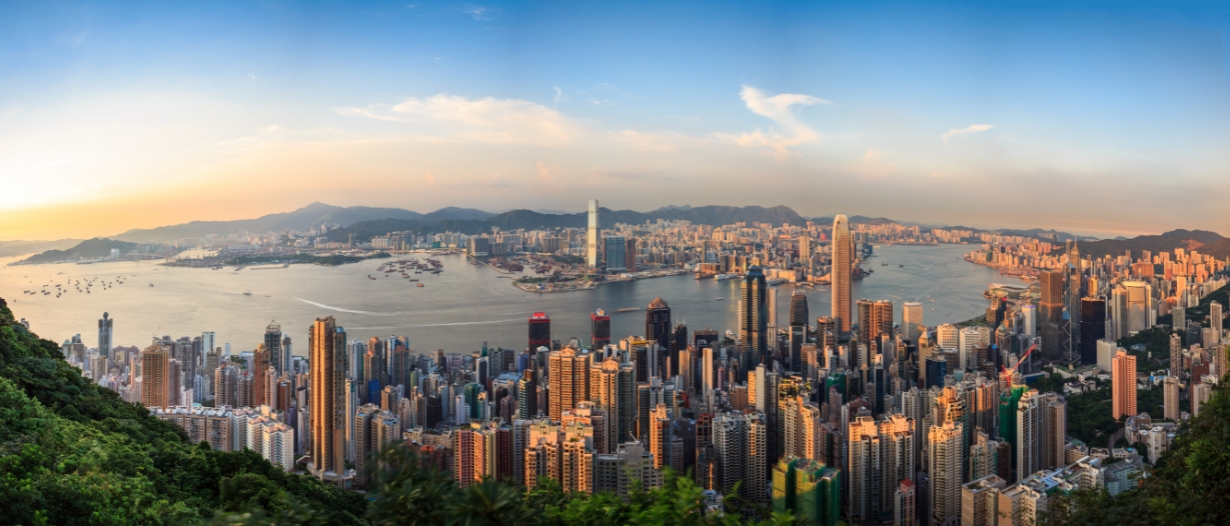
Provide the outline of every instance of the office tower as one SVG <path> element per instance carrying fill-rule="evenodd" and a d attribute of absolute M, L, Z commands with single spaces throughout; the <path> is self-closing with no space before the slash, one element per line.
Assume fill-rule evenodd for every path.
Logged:
<path fill-rule="evenodd" d="M 1132 335 L 1152 327 L 1152 304 L 1151 287 L 1148 283 L 1136 281 L 1122 283 L 1126 290 L 1127 312 L 1127 335 Z"/>
<path fill-rule="evenodd" d="M 340 482 L 347 477 L 345 464 L 346 398 L 345 380 L 346 358 L 346 333 L 342 327 L 337 326 L 333 317 L 315 319 L 309 334 L 310 364 L 310 402 L 311 450 L 308 470 L 319 479 Z"/>
<path fill-rule="evenodd" d="M 550 321 L 549 317 L 543 312 L 536 312 L 529 318 L 528 325 L 528 347 L 530 355 L 537 355 L 539 347 L 546 347 L 550 349 L 552 344 L 551 340 Z"/>
<path fill-rule="evenodd" d="M 527 369 L 522 372 L 522 377 L 518 380 L 517 389 L 518 404 L 517 407 L 517 419 L 526 420 L 537 418 L 538 412 L 537 402 L 538 394 L 537 382 L 535 378 L 535 373 L 533 369 Z"/>
<path fill-rule="evenodd" d="M 1121 284 L 1115 287 L 1111 292 L 1111 301 L 1108 307 L 1109 315 L 1112 325 L 1111 338 L 1116 341 L 1129 336 L 1128 296 L 1127 289 Z"/>
<path fill-rule="evenodd" d="M 1116 353 L 1112 363 L 1112 418 L 1116 420 L 1126 416 L 1133 416 L 1137 414 L 1136 395 L 1136 358 L 1120 348 Z"/>
<path fill-rule="evenodd" d="M 1179 304 L 1172 307 L 1171 311 L 1172 319 L 1172 330 L 1181 333 L 1186 330 L 1186 309 L 1184 305 Z"/>
<path fill-rule="evenodd" d="M 903 316 L 902 327 L 904 337 L 911 342 L 917 343 L 921 333 L 920 326 L 924 326 L 924 310 L 923 305 L 919 302 L 905 302 L 903 305 Z"/>
<path fill-rule="evenodd" d="M 608 236 L 603 238 L 603 267 L 606 272 L 611 273 L 623 272 L 627 270 L 626 264 L 627 258 L 625 251 L 627 245 L 624 237 L 620 236 Z"/>
<path fill-rule="evenodd" d="M 1211 377 L 1206 376 L 1202 381 L 1194 384 L 1192 389 L 1191 410 L 1193 418 L 1199 416 L 1201 406 L 1211 398 L 1213 386 L 1211 382 Z"/>
<path fill-rule="evenodd" d="M 1042 339 L 1041 353 L 1044 358 L 1053 361 L 1059 361 L 1063 359 L 1063 315 L 1065 297 L 1064 293 L 1065 275 L 1062 271 L 1043 271 L 1040 276 L 1041 280 L 1041 296 L 1039 304 L 1040 328 Z"/>
<path fill-rule="evenodd" d="M 857 416 L 849 423 L 847 437 L 848 445 L 847 466 L 847 476 L 849 483 L 849 498 L 848 513 L 865 521 L 873 521 L 892 510 L 894 496 L 899 481 L 914 478 L 916 444 L 914 436 L 915 421 L 900 414 L 884 415 L 880 423 L 870 416 Z"/>
<path fill-rule="evenodd" d="M 743 353 L 743 360 L 745 369 L 750 370 L 763 361 L 767 346 L 767 305 L 766 280 L 761 267 L 754 266 L 749 268 L 742 284 L 740 310 L 739 344 Z"/>
<path fill-rule="evenodd" d="M 766 302 L 768 315 L 767 316 L 767 324 L 771 327 L 777 327 L 779 324 L 779 320 L 777 310 L 778 299 L 777 297 L 778 289 L 771 286 L 767 288 L 767 300 Z"/>
<path fill-rule="evenodd" d="M 1181 422 L 1179 406 L 1180 386 L 1179 378 L 1173 376 L 1169 376 L 1163 380 L 1164 414 L 1163 418 L 1175 422 Z"/>
<path fill-rule="evenodd" d="M 1035 390 L 1028 390 L 1022 394 L 1016 408 L 1015 421 L 1016 436 L 1014 441 L 1017 479 L 1023 478 L 1038 471 L 1043 468 L 1042 458 L 1043 454 L 1043 400 L 1040 394 Z"/>
<path fill-rule="evenodd" d="M 604 443 L 615 444 L 633 441 L 634 425 L 637 410 L 635 382 L 635 372 L 631 363 L 621 363 L 612 357 L 590 367 L 590 378 L 591 400 L 609 416 L 610 438 Z"/>
<path fill-rule="evenodd" d="M 1082 364 L 1089 365 L 1097 363 L 1097 341 L 1104 338 L 1106 333 L 1105 321 L 1106 315 L 1106 304 L 1104 299 L 1082 298 L 1080 302 L 1080 359 Z"/>
<path fill-rule="evenodd" d="M 592 345 L 595 350 L 599 350 L 603 347 L 610 344 L 611 339 L 610 332 L 610 316 L 606 315 L 603 309 L 599 309 L 590 315 L 591 319 L 591 339 Z"/>
<path fill-rule="evenodd" d="M 663 482 L 662 473 L 653 467 L 653 459 L 640 442 L 620 443 L 614 453 L 594 455 L 594 493 L 609 492 L 621 497 L 627 497 L 638 482 L 644 490 L 661 487 Z"/>
<path fill-rule="evenodd" d="M 252 361 L 249 367 L 249 371 L 253 380 L 252 385 L 251 404 L 253 407 L 263 405 L 272 405 L 268 401 L 264 378 L 266 370 L 271 366 L 270 362 L 271 354 L 264 344 L 259 344 L 253 354 Z"/>
<path fill-rule="evenodd" d="M 1043 469 L 1051 469 L 1064 467 L 1070 463 L 1067 457 L 1067 414 L 1066 401 L 1063 396 L 1057 393 L 1050 392 L 1042 394 L 1041 402 L 1042 410 L 1042 438 L 1040 442 L 1042 449 L 1041 461 Z"/>
<path fill-rule="evenodd" d="M 871 345 L 878 327 L 875 317 L 874 308 L 874 303 L 868 299 L 861 299 L 856 302 L 857 322 L 858 329 L 857 334 L 858 343 L 864 345 Z"/>
<path fill-rule="evenodd" d="M 283 340 L 283 335 L 280 325 L 275 321 L 271 321 L 266 328 L 264 338 L 264 347 L 268 353 L 269 363 L 280 373 L 284 372 L 290 365 L 284 361 L 285 357 L 282 344 Z"/>
<path fill-rule="evenodd" d="M 717 330 L 707 328 L 705 329 L 693 331 L 693 345 L 698 348 L 702 348 L 706 346 L 720 344 L 720 337 Z"/>
<path fill-rule="evenodd" d="M 1169 338 L 1169 366 L 1168 370 L 1170 376 L 1179 377 L 1184 369 L 1182 344 L 1181 337 L 1177 334 L 1172 333 Z"/>
<path fill-rule="evenodd" d="M 942 525 L 958 520 L 961 514 L 961 485 L 963 468 L 962 447 L 963 430 L 961 424 L 948 421 L 941 426 L 934 425 L 929 429 L 927 448 L 928 452 L 929 472 L 928 496 L 932 514 L 931 524 Z"/>
<path fill-rule="evenodd" d="M 837 323 L 836 332 L 841 333 L 846 333 L 850 331 L 852 319 L 851 273 L 853 264 L 852 253 L 853 244 L 850 235 L 848 220 L 845 215 L 836 215 L 832 231 L 832 269 L 830 274 L 832 316 Z"/>
<path fill-rule="evenodd" d="M 815 460 L 788 456 L 783 458 L 774 464 L 772 479 L 772 490 L 773 512 L 803 517 L 804 523 L 820 526 L 836 526 L 841 520 L 841 495 L 842 491 L 841 472 Z"/>
<path fill-rule="evenodd" d="M 1038 313 L 1036 305 L 1027 304 L 1021 307 L 1022 323 L 1022 329 L 1020 332 L 1031 337 L 1036 336 L 1037 332 Z"/>
<path fill-rule="evenodd" d="M 594 268 L 598 268 L 601 261 L 600 257 L 599 236 L 600 231 L 599 218 L 599 204 L 597 200 L 590 200 L 588 204 L 588 215 L 586 262 L 587 266 Z"/>
<path fill-rule="evenodd" d="M 672 420 L 668 414 L 666 404 L 658 403 L 648 415 L 648 431 L 643 439 L 647 446 L 647 451 L 653 455 L 654 468 L 659 469 L 669 466 L 672 453 L 671 448 L 673 436 L 671 432 L 672 428 Z"/>
<path fill-rule="evenodd" d="M 665 372 L 661 366 L 672 353 L 674 336 L 671 320 L 671 309 L 663 299 L 657 296 L 648 306 L 646 311 L 645 332 L 645 338 L 651 342 L 656 342 L 662 350 L 658 360 L 660 373 L 665 378 Z"/>
<path fill-rule="evenodd" d="M 559 421 L 564 410 L 569 410 L 575 408 L 579 402 L 587 398 L 588 388 L 588 368 L 589 358 L 588 354 L 579 354 L 575 349 L 567 348 L 559 351 L 554 351 L 549 354 L 547 375 L 549 386 L 548 397 L 549 401 L 548 412 L 548 417 L 553 420 Z"/>
<path fill-rule="evenodd" d="M 960 345 L 960 331 L 953 325 L 947 323 L 939 325 L 936 329 L 936 342 L 937 346 L 943 349 L 959 349 Z"/>
<path fill-rule="evenodd" d="M 168 391 L 169 385 L 169 366 L 170 356 L 168 350 L 160 345 L 154 344 L 144 350 L 141 354 L 141 394 L 140 398 L 142 405 L 148 408 L 165 408 L 169 406 L 168 401 L 169 395 Z"/>
<path fill-rule="evenodd" d="M 818 317 L 816 330 L 817 342 L 817 347 L 821 353 L 830 349 L 836 352 L 838 339 L 838 323 L 833 317 Z"/>
<path fill-rule="evenodd" d="M 901 481 L 895 494 L 893 522 L 895 526 L 917 526 L 918 523 L 916 518 L 917 504 L 916 486 L 912 480 L 907 479 Z"/>
<path fill-rule="evenodd" d="M 800 372 L 804 370 L 802 351 L 802 346 L 807 343 L 807 337 L 809 316 L 807 298 L 801 287 L 796 287 L 791 294 L 789 315 L 790 319 L 789 334 L 789 351 L 787 357 L 787 369 L 791 371 Z"/>
<path fill-rule="evenodd" d="M 106 358 L 110 358 L 112 347 L 113 349 L 113 319 L 109 318 L 109 314 L 106 311 L 98 322 L 98 341 L 97 352 L 99 356 Z"/>
<path fill-rule="evenodd" d="M 1218 302 L 1214 301 L 1209 304 L 1210 314 L 1210 326 L 1215 340 L 1211 343 L 1205 340 L 1204 344 L 1206 347 L 1211 348 L 1221 343 L 1223 328 L 1223 306 Z"/>

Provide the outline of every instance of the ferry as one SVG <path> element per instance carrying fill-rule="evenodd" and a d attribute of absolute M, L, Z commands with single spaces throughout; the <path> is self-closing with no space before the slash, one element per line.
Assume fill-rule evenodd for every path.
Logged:
<path fill-rule="evenodd" d="M 771 286 L 781 284 L 787 281 L 785 278 L 773 278 L 766 281 L 766 286 Z"/>
<path fill-rule="evenodd" d="M 620 308 L 616 310 L 616 312 L 621 313 L 628 312 L 632 312 L 642 310 L 638 307 L 630 307 L 628 308 Z"/>
<path fill-rule="evenodd" d="M 422 283 L 418 283 L 417 286 L 420 287 L 424 287 L 424 284 Z"/>
<path fill-rule="evenodd" d="M 719 281 L 732 279 L 740 277 L 738 276 L 740 275 L 731 273 L 732 274 L 719 274 L 714 277 L 715 281 Z"/>

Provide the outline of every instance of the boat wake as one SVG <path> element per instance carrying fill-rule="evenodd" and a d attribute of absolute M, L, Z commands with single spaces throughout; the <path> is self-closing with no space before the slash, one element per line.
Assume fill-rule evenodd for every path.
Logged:
<path fill-rule="evenodd" d="M 381 313 L 358 310 L 345 309 L 324 304 L 300 298 L 293 298 L 299 301 L 321 308 L 334 311 L 357 314 L 362 314 L 376 316 L 397 316 L 403 314 L 402 312 L 386 313 Z"/>

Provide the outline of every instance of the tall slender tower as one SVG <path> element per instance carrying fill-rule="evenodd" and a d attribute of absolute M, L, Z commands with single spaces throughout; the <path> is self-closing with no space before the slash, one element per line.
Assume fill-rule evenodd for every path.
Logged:
<path fill-rule="evenodd" d="M 110 319 L 108 313 L 104 312 L 103 316 L 98 322 L 99 331 L 97 351 L 99 356 L 106 358 L 110 358 L 110 353 L 113 346 L 113 319 Z"/>
<path fill-rule="evenodd" d="M 848 220 L 845 215 L 836 215 L 833 227 L 831 284 L 832 302 L 832 316 L 837 322 L 837 332 L 850 332 L 852 317 L 851 273 L 852 265 L 852 241 L 850 235 Z"/>
<path fill-rule="evenodd" d="M 344 329 L 337 326 L 333 317 L 317 318 L 309 333 L 310 362 L 310 413 L 311 449 L 309 471 L 322 480 L 339 481 L 345 477 L 346 395 L 345 381 L 346 371 L 346 334 Z"/>
<path fill-rule="evenodd" d="M 1136 358 L 1120 348 L 1112 361 L 1112 418 L 1116 420 L 1125 416 L 1133 416 L 1137 414 L 1136 395 Z"/>
<path fill-rule="evenodd" d="M 599 266 L 601 260 L 599 252 L 599 235 L 600 231 L 599 220 L 599 204 L 598 200 L 590 200 L 588 204 L 588 217 L 587 240 L 586 265 L 594 269 Z"/>
<path fill-rule="evenodd" d="M 267 325 L 264 338 L 264 346 L 268 354 L 270 364 L 277 370 L 279 374 L 285 371 L 289 364 L 284 363 L 285 357 L 282 346 L 282 340 L 283 334 L 280 326 L 276 321 L 272 321 Z M 257 372 L 264 374 L 263 369 Z"/>
<path fill-rule="evenodd" d="M 668 379 L 667 368 L 671 367 L 671 375 L 677 372 L 678 364 L 675 358 L 678 352 L 674 346 L 673 326 L 671 322 L 671 310 L 667 303 L 658 296 L 649 305 L 646 312 L 646 322 L 645 335 L 646 339 L 656 343 L 659 347 L 659 352 L 656 359 L 656 369 L 660 377 Z"/>
<path fill-rule="evenodd" d="M 789 316 L 790 322 L 788 364 L 790 370 L 796 372 L 803 371 L 802 345 L 806 344 L 809 314 L 806 295 L 801 287 L 796 287 L 791 295 Z"/>
<path fill-rule="evenodd" d="M 742 286 L 740 326 L 739 330 L 740 344 L 743 348 L 743 358 L 746 370 L 751 370 L 761 363 L 767 348 L 767 326 L 768 322 L 766 280 L 761 268 L 757 266 L 749 268 Z"/>
<path fill-rule="evenodd" d="M 160 407 L 164 408 L 168 406 L 169 369 L 169 353 L 165 347 L 156 344 L 150 346 L 141 353 L 141 370 L 142 380 L 140 400 L 142 404 L 148 408 Z"/>

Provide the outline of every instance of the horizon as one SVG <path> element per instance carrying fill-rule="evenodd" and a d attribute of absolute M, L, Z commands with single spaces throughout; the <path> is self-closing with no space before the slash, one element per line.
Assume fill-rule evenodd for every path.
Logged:
<path fill-rule="evenodd" d="M 539 3 L 443 3 L 367 2 L 357 5 L 80 4 L 72 1 L 0 6 L 0 28 L 12 37 L 0 56 L 6 75 L 0 83 L 0 174 L 17 181 L 0 199 L 0 239 L 49 239 L 89 237 L 196 220 L 232 220 L 266 215 L 309 202 L 435 210 L 448 204 L 483 209 L 553 209 L 592 198 L 651 210 L 681 200 L 731 206 L 783 204 L 808 217 L 839 209 L 927 224 L 1053 229 L 1115 237 L 1182 229 L 1229 231 L 1220 211 L 1230 204 L 1230 188 L 1220 183 L 1230 167 L 1230 6 L 1140 3 L 1039 5 L 910 3 L 816 5 L 766 4 L 562 6 Z"/>

